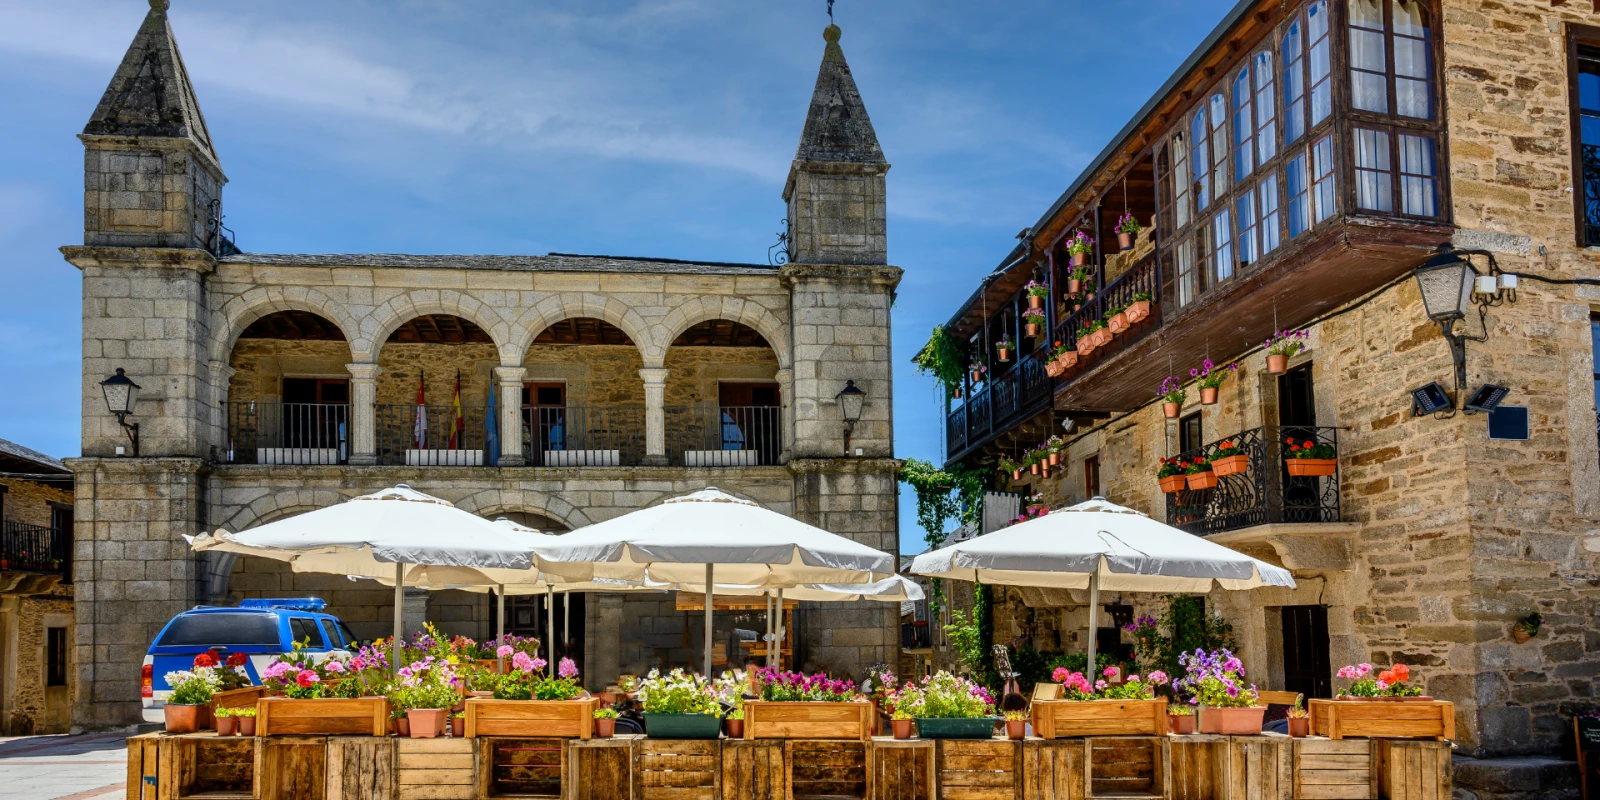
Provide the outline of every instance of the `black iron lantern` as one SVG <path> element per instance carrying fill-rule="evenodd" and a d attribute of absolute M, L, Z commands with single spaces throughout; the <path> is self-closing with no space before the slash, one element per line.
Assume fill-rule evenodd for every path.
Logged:
<path fill-rule="evenodd" d="M 847 384 L 836 396 L 840 406 L 844 427 L 846 453 L 849 451 L 849 437 L 853 433 L 854 425 L 860 420 L 863 410 L 866 394 L 863 390 L 856 386 L 853 380 L 847 380 Z"/>
<path fill-rule="evenodd" d="M 139 455 L 138 423 L 126 423 L 126 417 L 134 412 L 136 405 L 140 386 L 125 375 L 124 369 L 119 367 L 115 370 L 115 374 L 100 383 L 109 412 L 113 414 L 130 437 L 135 458 Z"/>
<path fill-rule="evenodd" d="M 1464 253 L 1450 248 L 1449 244 L 1441 244 L 1437 254 L 1415 270 L 1414 274 L 1429 319 L 1442 324 L 1464 319 L 1471 305 L 1477 271 L 1467 259 L 1463 257 Z"/>

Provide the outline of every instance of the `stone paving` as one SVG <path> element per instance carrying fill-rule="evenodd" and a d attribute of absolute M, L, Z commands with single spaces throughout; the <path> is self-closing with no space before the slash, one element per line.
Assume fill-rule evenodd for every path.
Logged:
<path fill-rule="evenodd" d="M 60 735 L 21 737 L 0 737 L 0 795 L 9 800 L 119 800 L 126 797 L 126 733 L 77 736 Z"/>

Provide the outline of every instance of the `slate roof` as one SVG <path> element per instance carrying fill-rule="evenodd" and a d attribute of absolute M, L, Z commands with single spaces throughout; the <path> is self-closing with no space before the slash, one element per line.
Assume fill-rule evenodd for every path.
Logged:
<path fill-rule="evenodd" d="M 136 136 L 191 139 L 216 162 L 217 156 L 167 17 L 168 0 L 150 0 L 151 8 L 83 132 L 90 135 Z"/>
<path fill-rule="evenodd" d="M 25 464 L 12 464 L 13 467 L 28 466 L 35 472 L 57 472 L 70 475 L 70 471 L 60 460 L 7 440 L 0 439 L 0 462 L 25 462 Z M 5 471 L 28 471 L 23 469 L 8 469 Z"/>
<path fill-rule="evenodd" d="M 837 162 L 876 164 L 887 163 L 839 42 L 841 31 L 837 25 L 829 25 L 824 32 L 826 45 L 815 88 L 797 151 L 796 161 Z"/>
<path fill-rule="evenodd" d="M 648 273 L 740 275 L 775 275 L 778 268 L 767 264 L 696 261 L 640 257 L 554 253 L 542 256 L 528 255 L 419 255 L 397 254 L 276 254 L 242 253 L 221 258 L 220 263 L 299 266 L 364 267 L 522 271 Z"/>

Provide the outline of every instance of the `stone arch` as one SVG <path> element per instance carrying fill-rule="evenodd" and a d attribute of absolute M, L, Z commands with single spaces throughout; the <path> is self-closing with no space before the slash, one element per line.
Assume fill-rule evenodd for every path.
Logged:
<path fill-rule="evenodd" d="M 483 489 L 453 501 L 457 507 L 476 515 L 492 519 L 495 514 L 507 511 L 527 511 L 537 513 L 562 523 L 570 531 L 589 525 L 592 521 L 583 509 L 579 508 L 558 495 L 529 489 L 517 490 Z"/>
<path fill-rule="evenodd" d="M 748 326 L 761 334 L 773 351 L 781 371 L 791 369 L 791 350 L 787 325 L 767 308 L 743 298 L 733 297 L 709 296 L 690 299 L 679 305 L 660 322 L 657 328 L 662 334 L 658 341 L 660 345 L 660 357 L 664 359 L 666 351 L 681 334 L 696 324 L 717 319 L 735 321 Z"/>
<path fill-rule="evenodd" d="M 486 332 L 495 344 L 503 365 L 519 364 L 525 349 L 513 351 L 511 344 L 511 327 L 493 307 L 474 297 L 452 290 L 415 290 L 398 295 L 379 305 L 362 322 L 359 337 L 352 342 L 352 349 L 362 360 L 376 363 L 380 351 L 390 335 L 407 321 L 429 314 L 451 315 L 470 321 Z"/>
<path fill-rule="evenodd" d="M 306 512 L 335 505 L 351 498 L 335 490 L 323 488 L 301 488 L 274 491 L 267 489 L 259 489 L 259 495 L 223 516 L 219 527 L 230 532 L 238 532 Z"/>
<path fill-rule="evenodd" d="M 255 321 L 278 311 L 301 311 L 318 315 L 338 327 L 351 347 L 353 361 L 358 361 L 356 346 L 361 325 L 343 305 L 315 288 L 291 286 L 270 286 L 253 288 L 228 300 L 218 311 L 213 329 L 224 333 L 215 339 L 211 360 L 225 364 L 229 362 L 232 351 L 242 333 Z"/>
<path fill-rule="evenodd" d="M 660 366 L 666 348 L 654 349 L 649 326 L 639 313 L 622 301 L 598 293 L 552 295 L 540 301 L 525 311 L 512 327 L 512 337 L 502 352 L 515 352 L 515 361 L 505 361 L 509 365 L 520 365 L 527 351 L 539 334 L 553 324 L 570 318 L 589 317 L 603 320 L 622 330 L 639 350 L 646 367 Z"/>

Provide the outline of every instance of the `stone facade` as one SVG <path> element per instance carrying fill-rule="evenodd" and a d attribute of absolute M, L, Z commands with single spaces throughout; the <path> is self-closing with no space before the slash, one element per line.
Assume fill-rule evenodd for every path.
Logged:
<path fill-rule="evenodd" d="M 83 457 L 71 463 L 78 480 L 76 725 L 122 725 L 139 717 L 137 682 L 127 679 L 162 623 L 194 603 L 316 592 L 362 637 L 387 633 L 392 622 L 391 593 L 332 577 L 299 575 L 247 558 L 196 559 L 181 536 L 215 529 L 240 530 L 404 482 L 486 517 L 506 516 L 572 530 L 710 485 L 897 553 L 889 308 L 902 271 L 887 264 L 882 177 L 887 168 L 832 28 L 806 130 L 792 167 L 791 228 L 813 232 L 786 267 L 579 256 L 262 255 L 238 253 L 204 228 L 181 228 L 178 219 L 221 195 L 222 171 L 183 190 L 178 173 L 216 162 L 167 23 L 164 3 L 155 3 L 87 133 L 85 245 L 62 248 L 84 278 Z M 500 430 L 518 430 L 525 382 L 563 381 L 569 406 L 642 407 L 643 467 L 529 467 L 521 436 L 503 436 L 498 467 L 379 467 L 379 406 L 413 406 L 421 373 L 430 405 L 449 405 L 458 369 L 464 406 L 482 407 L 495 391 Z M 228 405 L 281 400 L 283 377 L 349 378 L 348 461 L 336 466 L 244 466 L 230 463 Z M 716 408 L 723 381 L 765 381 L 777 384 L 780 450 L 765 466 L 685 467 L 671 452 L 670 408 Z M 686 666 L 688 653 L 666 642 L 689 626 L 669 600 L 590 594 L 583 619 L 585 679 L 596 686 L 658 658 Z M 897 657 L 895 619 L 880 608 L 823 608 L 797 616 L 796 647 L 812 665 L 848 674 Z M 161 236 L 137 238 L 92 210 L 156 201 L 113 194 L 129 181 L 105 178 L 105 169 L 143 175 L 156 165 L 108 156 L 126 146 L 186 155 L 162 162 L 164 186 L 189 193 L 162 201 Z M 483 636 L 492 630 L 492 604 L 485 595 L 444 592 L 407 601 L 408 626 L 425 614 L 448 631 Z M 285 310 L 315 314 L 342 333 L 345 341 L 240 338 L 251 323 Z M 426 314 L 460 317 L 488 334 L 489 343 L 446 344 L 388 341 L 401 326 Z M 120 366 L 140 384 L 138 457 L 101 398 L 99 382 Z M 603 321 L 625 333 L 631 345 L 535 345 L 550 325 L 581 318 Z M 757 332 L 767 347 L 672 346 L 682 332 L 713 319 L 736 322 Z M 848 440 L 836 396 L 851 380 L 869 396 Z M 166 81 L 134 80 L 147 63 L 160 66 Z M 807 194 L 824 182 L 849 204 Z M 862 167 L 840 178 L 839 162 Z M 189 122 L 149 128 L 150 119 Z"/>
<path fill-rule="evenodd" d="M 30 539 L 7 540 L 4 555 L 11 563 L 0 562 L 0 734 L 66 733 L 70 726 L 72 671 L 70 649 L 62 654 L 69 664 L 64 683 L 51 685 L 47 668 L 49 629 L 64 629 L 67 643 L 72 641 L 73 615 L 73 587 L 38 562 L 25 562 L 19 556 L 50 557 L 24 551 L 32 547 Z M 4 521 L 49 529 L 56 521 L 56 508 L 73 506 L 71 475 L 62 475 L 66 482 L 0 477 L 0 516 Z M 29 474 L 62 472 L 61 462 L 45 457 L 31 461 L 32 452 L 0 441 L 0 471 Z"/>

